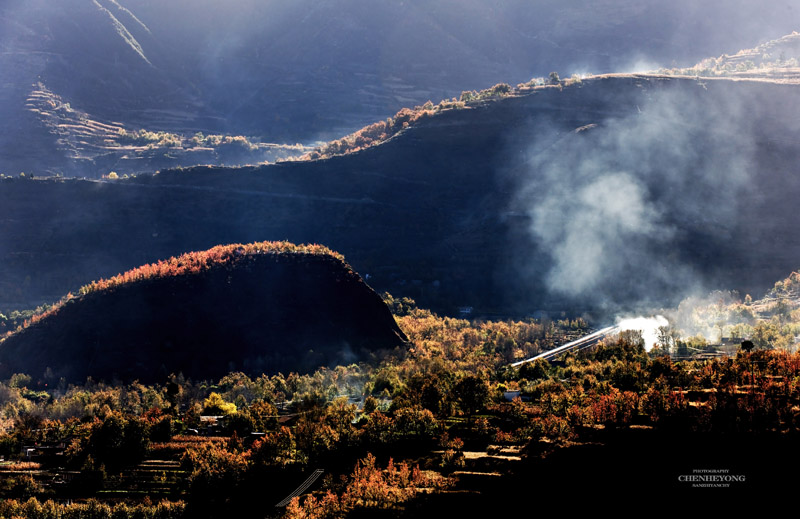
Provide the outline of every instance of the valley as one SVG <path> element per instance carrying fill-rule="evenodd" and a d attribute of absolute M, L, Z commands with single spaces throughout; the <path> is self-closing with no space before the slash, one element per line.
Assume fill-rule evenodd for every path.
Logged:
<path fill-rule="evenodd" d="M 0 10 L 0 519 L 208 519 L 223 518 L 325 519 L 526 516 L 550 511 L 574 516 L 611 506 L 635 513 L 735 506 L 747 499 L 768 510 L 794 495 L 800 422 L 800 217 L 795 209 L 800 190 L 800 13 L 792 0 L 745 1 L 515 0 L 234 0 L 7 0 Z"/>
<path fill-rule="evenodd" d="M 628 502 L 646 506 L 656 488 L 678 497 L 707 502 L 744 491 L 757 495 L 791 492 L 792 473 L 774 469 L 774 459 L 794 462 L 798 412 L 796 335 L 800 329 L 797 273 L 777 283 L 764 300 L 697 303 L 686 316 L 669 315 L 681 338 L 692 328 L 725 323 L 721 333 L 743 332 L 757 341 L 756 352 L 734 352 L 715 359 L 672 359 L 669 355 L 697 345 L 714 352 L 717 347 L 694 338 L 646 344 L 637 330 L 609 336 L 594 348 L 513 367 L 509 363 L 549 349 L 589 330 L 583 321 L 536 322 L 532 321 L 478 322 L 435 316 L 407 299 L 383 298 L 407 340 L 406 346 L 351 364 L 317 368 L 308 373 L 229 373 L 217 380 L 193 380 L 178 372 L 152 384 L 103 382 L 101 365 L 85 382 L 69 384 L 17 373 L 1 383 L 4 416 L 17 416 L 0 437 L 0 473 L 1 513 L 5 515 L 92 513 L 105 517 L 155 514 L 159 517 L 305 517 L 311 512 L 323 517 L 373 515 L 431 517 L 444 513 L 490 513 L 501 501 L 534 489 L 554 499 L 568 499 L 578 488 L 587 501 L 572 508 L 581 510 L 625 486 Z M 31 330 L 52 328 L 62 317 L 57 310 L 0 342 L 1 353 L 14 338 L 24 340 Z M 123 278 L 98 283 L 81 297 L 118 291 Z M 135 311 L 138 303 L 128 296 L 116 304 L 124 315 Z M 178 263 L 195 268 L 185 259 L 163 263 L 160 271 Z M 124 276 L 142 285 L 141 270 Z M 165 356 L 165 351 L 139 351 L 141 355 Z M 291 255 L 292 245 L 279 245 Z M 718 487 L 712 495 L 701 488 Z"/>

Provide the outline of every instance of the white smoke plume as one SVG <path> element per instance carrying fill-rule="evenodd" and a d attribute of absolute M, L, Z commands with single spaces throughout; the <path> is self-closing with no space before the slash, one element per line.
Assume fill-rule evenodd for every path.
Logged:
<path fill-rule="evenodd" d="M 616 116 L 598 113 L 597 123 L 566 133 L 562 125 L 537 122 L 527 160 L 527 173 L 516 179 L 521 183 L 517 206 L 531 217 L 530 238 L 538 253 L 550 258 L 543 275 L 546 289 L 555 296 L 606 308 L 610 313 L 671 305 L 690 294 L 710 291 L 695 262 L 685 259 L 693 243 L 710 233 L 721 237 L 735 228 L 738 204 L 752 174 L 753 141 L 746 103 L 735 94 L 710 91 L 702 82 L 692 82 L 673 89 L 654 89 L 630 101 L 629 115 Z M 603 88 L 600 84 L 584 88 Z"/>
<path fill-rule="evenodd" d="M 669 326 L 669 322 L 663 315 L 657 315 L 653 317 L 618 318 L 616 324 L 621 331 L 640 331 L 643 339 L 646 351 L 650 351 L 654 346 L 658 344 L 659 336 L 659 328 Z"/>

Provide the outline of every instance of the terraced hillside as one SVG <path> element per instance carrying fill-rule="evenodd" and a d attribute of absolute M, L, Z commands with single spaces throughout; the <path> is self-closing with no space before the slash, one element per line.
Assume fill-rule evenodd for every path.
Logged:
<path fill-rule="evenodd" d="M 134 131 L 119 122 L 104 122 L 94 119 L 90 114 L 76 109 L 38 82 L 35 88 L 28 96 L 25 106 L 29 114 L 54 142 L 53 149 L 47 150 L 53 155 L 49 160 L 58 162 L 62 166 L 47 172 L 70 176 L 102 177 L 114 173 L 121 175 L 155 171 L 161 169 L 202 164 L 225 164 L 231 166 L 277 161 L 301 155 L 311 149 L 300 145 L 287 145 L 253 142 L 242 136 L 204 135 L 200 132 L 190 136 L 167 132 Z"/>
<path fill-rule="evenodd" d="M 692 67 L 687 68 L 663 69 L 664 73 L 698 76 L 723 76 L 727 77 L 767 79 L 785 82 L 800 82 L 800 33 L 795 32 L 764 43 L 753 48 L 743 49 L 733 54 L 724 54 L 718 57 L 704 59 Z"/>
<path fill-rule="evenodd" d="M 768 8 L 743 2 L 677 0 L 673 2 L 617 0 L 564 2 L 551 0 L 531 4 L 523 0 L 479 1 L 442 0 L 375 3 L 368 0 L 237 1 L 233 6 L 208 0 L 174 0 L 166 3 L 143 0 L 32 0 L 4 2 L 0 9 L 0 109 L 5 125 L 0 131 L 0 172 L 7 174 L 27 173 L 94 177 L 125 169 L 104 158 L 95 164 L 75 160 L 25 107 L 26 100 L 40 83 L 78 111 L 104 123 L 122 122 L 129 130 L 165 131 L 190 137 L 195 133 L 247 136 L 261 142 L 295 144 L 335 138 L 394 113 L 401 108 L 457 96 L 464 90 L 488 87 L 501 81 L 514 84 L 557 71 L 563 76 L 685 66 L 726 49 L 734 51 L 796 30 L 796 4 L 790 0 L 770 0 Z M 184 164 L 177 157 L 148 157 L 133 163 L 154 169 Z M 233 164 L 227 156 L 215 164 Z"/>

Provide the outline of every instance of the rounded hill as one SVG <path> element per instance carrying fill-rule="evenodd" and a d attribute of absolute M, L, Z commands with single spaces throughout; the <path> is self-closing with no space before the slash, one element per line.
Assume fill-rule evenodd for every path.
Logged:
<path fill-rule="evenodd" d="M 0 377 L 21 371 L 41 380 L 79 381 L 91 375 L 94 379 L 157 381 L 178 372 L 195 379 L 218 377 L 235 370 L 250 374 L 309 370 L 320 366 L 354 362 L 374 350 L 399 346 L 406 340 L 381 298 L 335 253 L 320 245 L 296 245 L 285 242 L 263 242 L 244 245 L 225 245 L 145 265 L 109 279 L 97 281 L 82 288 L 78 296 L 68 296 L 47 313 L 37 317 L 0 343 Z"/>

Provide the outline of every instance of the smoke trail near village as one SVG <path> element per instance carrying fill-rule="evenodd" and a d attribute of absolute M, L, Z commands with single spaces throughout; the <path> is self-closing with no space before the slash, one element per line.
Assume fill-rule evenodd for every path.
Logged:
<path fill-rule="evenodd" d="M 753 140 L 742 100 L 735 95 L 709 92 L 701 82 L 692 82 L 688 88 L 653 91 L 631 101 L 629 115 L 608 117 L 598 113 L 598 123 L 554 137 L 543 131 L 535 132 L 517 204 L 530 216 L 530 236 L 537 249 L 550 259 L 544 276 L 547 290 L 560 297 L 588 302 L 611 310 L 664 302 L 665 294 L 673 302 L 687 294 L 706 290 L 705 266 L 686 258 L 697 242 L 722 239 L 737 227 L 737 207 L 753 171 Z"/>
<path fill-rule="evenodd" d="M 659 328 L 668 327 L 670 323 L 663 315 L 658 315 L 653 317 L 638 317 L 618 319 L 616 325 L 620 331 L 640 331 L 643 338 L 645 350 L 650 351 L 659 341 Z"/>

